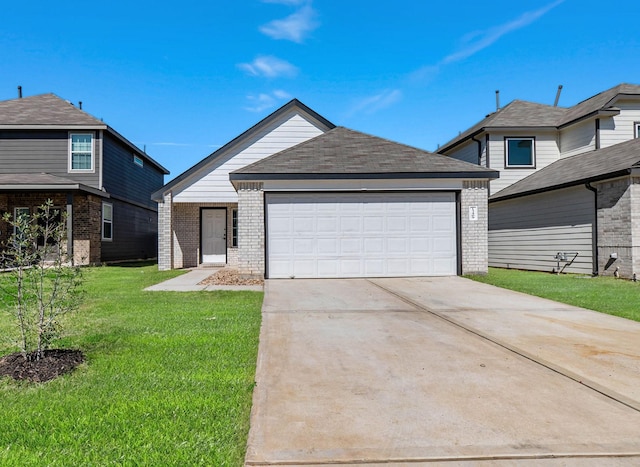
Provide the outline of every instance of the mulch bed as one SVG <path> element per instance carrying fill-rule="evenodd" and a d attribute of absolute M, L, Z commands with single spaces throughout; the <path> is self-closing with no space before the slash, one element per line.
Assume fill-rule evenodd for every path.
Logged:
<path fill-rule="evenodd" d="M 79 350 L 49 349 L 44 352 L 42 357 L 38 360 L 35 359 L 35 353 L 27 354 L 27 360 L 20 352 L 11 354 L 0 358 L 0 377 L 4 376 L 8 376 L 16 380 L 27 380 L 33 382 L 44 382 L 52 380 L 61 375 L 70 372 L 85 361 L 83 353 Z"/>
<path fill-rule="evenodd" d="M 223 268 L 216 272 L 199 283 L 199 285 L 264 285 L 264 280 L 256 278 L 252 278 L 242 277 L 236 269 L 228 268 Z"/>

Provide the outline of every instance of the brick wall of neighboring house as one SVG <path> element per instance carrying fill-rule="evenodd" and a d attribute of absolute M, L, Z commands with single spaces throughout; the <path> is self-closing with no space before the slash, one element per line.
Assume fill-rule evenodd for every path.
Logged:
<path fill-rule="evenodd" d="M 234 255 L 232 244 L 232 210 L 237 208 L 237 203 L 174 203 L 170 214 L 172 227 L 171 226 L 172 251 L 166 251 L 166 246 L 162 239 L 159 247 L 164 255 L 173 255 L 172 266 L 168 266 L 169 262 L 165 256 L 162 263 L 165 268 L 183 268 L 196 267 L 200 265 L 200 208 L 226 208 L 227 214 L 227 265 L 233 265 Z M 166 229 L 166 225 L 161 225 L 159 230 Z M 164 206 L 159 206 L 160 211 L 164 210 Z"/>
<path fill-rule="evenodd" d="M 264 277 L 265 265 L 265 240 L 264 195 L 262 183 L 243 182 L 238 185 L 238 256 L 237 260 L 240 273 L 246 275 Z"/>
<path fill-rule="evenodd" d="M 634 272 L 639 272 L 634 267 L 634 251 L 639 247 L 633 243 L 632 228 L 634 217 L 637 223 L 638 207 L 638 195 L 637 184 L 631 184 L 631 177 L 627 177 L 616 180 L 604 182 L 597 185 L 598 196 L 597 207 L 598 237 L 598 270 L 600 275 L 614 275 L 615 271 L 623 278 L 631 278 Z M 611 258 L 614 253 L 618 258 Z"/>
<path fill-rule="evenodd" d="M 461 209 L 461 250 L 462 274 L 487 274 L 488 268 L 488 181 L 464 181 L 460 199 Z M 471 220 L 470 209 L 477 210 L 477 220 Z"/>
<path fill-rule="evenodd" d="M 100 264 L 101 258 L 102 198 L 91 195 L 74 195 L 73 200 L 73 253 L 74 263 L 83 265 L 94 264 Z"/>
<path fill-rule="evenodd" d="M 95 196 L 76 193 L 73 197 L 73 256 L 75 264 L 85 265 L 90 264 L 96 264 L 100 262 L 101 248 L 100 234 L 101 230 L 101 198 Z M 3 213 L 8 211 L 13 216 L 14 208 L 21 207 L 29 208 L 32 214 L 49 199 L 53 200 L 53 205 L 65 211 L 67 204 L 67 193 L 41 192 L 26 192 L 24 193 L 9 193 L 0 195 L 0 209 Z M 0 243 L 5 244 L 14 230 L 5 222 L 0 220 Z"/>
<path fill-rule="evenodd" d="M 172 207 L 172 194 L 170 193 L 164 195 L 162 202 L 158 203 L 158 269 L 162 271 L 165 270 L 169 270 L 173 268 L 173 260 L 172 227 Z"/>

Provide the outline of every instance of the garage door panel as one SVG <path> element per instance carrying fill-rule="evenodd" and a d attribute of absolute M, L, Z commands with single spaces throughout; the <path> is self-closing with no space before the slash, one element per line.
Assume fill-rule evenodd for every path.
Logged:
<path fill-rule="evenodd" d="M 457 269 L 456 246 L 455 193 L 410 192 L 406 193 L 347 193 L 337 194 L 313 193 L 267 194 L 267 260 L 269 277 L 367 277 L 422 275 L 454 275 Z"/>

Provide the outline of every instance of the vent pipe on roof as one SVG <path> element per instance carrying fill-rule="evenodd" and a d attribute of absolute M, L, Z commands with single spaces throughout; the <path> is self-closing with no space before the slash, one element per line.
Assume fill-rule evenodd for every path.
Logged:
<path fill-rule="evenodd" d="M 79 109 L 82 110 L 82 101 L 79 101 Z"/>
<path fill-rule="evenodd" d="M 17 87 L 18 91 L 18 98 L 22 98 L 22 86 L 19 86 Z"/>
<path fill-rule="evenodd" d="M 500 110 L 500 95 L 499 97 L 500 91 L 498 90 L 495 91 L 496 97 L 496 111 Z"/>
<path fill-rule="evenodd" d="M 554 103 L 554 107 L 557 107 L 560 97 L 563 86 L 564 85 L 559 85 L 557 91 Z"/>

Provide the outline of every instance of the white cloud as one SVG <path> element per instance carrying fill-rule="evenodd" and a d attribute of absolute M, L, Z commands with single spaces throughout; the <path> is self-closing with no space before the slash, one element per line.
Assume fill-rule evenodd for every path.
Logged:
<path fill-rule="evenodd" d="M 507 33 L 520 29 L 532 23 L 544 15 L 552 9 L 564 2 L 564 0 L 557 0 L 537 10 L 526 12 L 516 19 L 495 27 L 480 31 L 473 32 L 462 38 L 462 47 L 457 51 L 449 55 L 442 60 L 443 65 L 463 60 L 490 46 Z"/>
<path fill-rule="evenodd" d="M 239 64 L 238 67 L 252 75 L 257 76 L 262 76 L 272 78 L 283 76 L 288 77 L 294 77 L 298 72 L 298 68 L 286 61 L 273 56 L 259 56 L 252 62 Z"/>
<path fill-rule="evenodd" d="M 402 99 L 402 91 L 398 89 L 393 89 L 391 90 L 384 90 L 383 92 L 362 99 L 354 105 L 348 113 L 349 116 L 358 113 L 372 114 L 380 110 L 388 107 Z"/>
<path fill-rule="evenodd" d="M 244 109 L 253 112 L 259 112 L 273 107 L 279 103 L 279 101 L 290 100 L 291 98 L 289 93 L 281 90 L 276 90 L 270 93 L 261 93 L 257 95 L 248 95 L 247 98 L 249 105 Z"/>
<path fill-rule="evenodd" d="M 301 8 L 294 13 L 283 19 L 278 20 L 274 20 L 260 27 L 260 31 L 273 39 L 280 39 L 289 40 L 300 44 L 308 34 L 320 25 L 316 20 L 317 13 L 312 7 L 310 2 L 306 3 Z M 293 5 L 293 2 L 288 3 Z"/>

